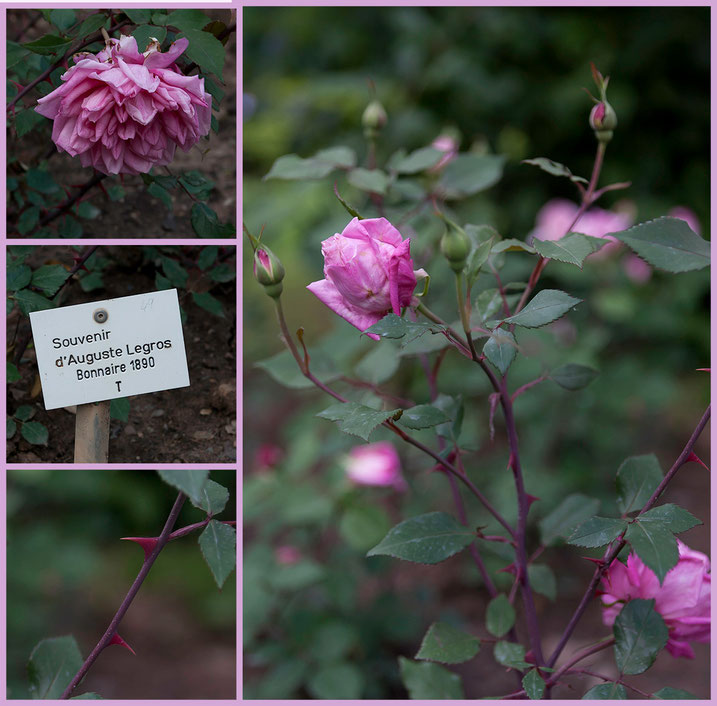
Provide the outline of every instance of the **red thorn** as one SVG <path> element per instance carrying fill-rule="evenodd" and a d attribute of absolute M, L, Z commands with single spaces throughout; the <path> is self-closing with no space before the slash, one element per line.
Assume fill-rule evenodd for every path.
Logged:
<path fill-rule="evenodd" d="M 686 459 L 685 463 L 692 462 L 693 462 L 697 463 L 702 466 L 708 471 L 710 470 L 694 452 L 691 452 L 687 459 Z"/>
<path fill-rule="evenodd" d="M 143 549 L 145 554 L 145 560 L 148 558 L 154 549 L 157 543 L 157 538 L 141 537 L 122 537 L 121 539 L 135 542 L 140 545 Z"/>
<path fill-rule="evenodd" d="M 499 574 L 500 572 L 509 573 L 515 575 L 517 575 L 517 568 L 513 562 L 505 567 L 502 568 L 498 570 Z"/>
<path fill-rule="evenodd" d="M 82 260 L 82 256 L 78 255 L 72 257 L 74 263 L 77 264 Z M 88 269 L 83 263 L 80 268 L 80 270 L 84 270 L 88 272 L 90 271 Z"/>
<path fill-rule="evenodd" d="M 530 649 L 525 655 L 525 661 L 532 664 L 537 664 L 536 659 L 534 655 L 534 653 L 532 649 Z"/>
<path fill-rule="evenodd" d="M 22 85 L 15 81 L 11 79 L 8 79 L 13 85 L 17 87 L 18 91 L 20 91 L 20 92 L 24 90 L 24 88 Z"/>
<path fill-rule="evenodd" d="M 540 498 L 536 496 L 530 494 L 526 494 L 526 496 L 528 503 L 528 507 L 529 507 L 535 502 L 540 500 Z"/>
<path fill-rule="evenodd" d="M 513 469 L 514 467 L 515 461 L 515 457 L 512 451 L 511 451 L 508 462 L 507 467 L 507 469 Z"/>
<path fill-rule="evenodd" d="M 591 562 L 594 563 L 599 566 L 603 566 L 605 562 L 602 559 L 584 556 L 580 558 L 582 558 Z"/>
<path fill-rule="evenodd" d="M 110 641 L 108 645 L 116 644 L 124 647 L 129 650 L 132 654 L 136 656 L 135 651 L 123 640 L 119 634 L 115 632 Z"/>

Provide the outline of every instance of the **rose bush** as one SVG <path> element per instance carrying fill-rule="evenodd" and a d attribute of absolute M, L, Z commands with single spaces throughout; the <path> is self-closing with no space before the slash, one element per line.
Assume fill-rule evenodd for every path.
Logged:
<path fill-rule="evenodd" d="M 175 41 L 167 52 L 160 52 L 158 42 L 152 41 L 144 53 L 139 53 L 135 37 L 123 35 L 119 40 L 109 38 L 105 49 L 94 55 L 86 52 L 62 77 L 63 85 L 38 100 L 37 112 L 54 121 L 52 138 L 59 149 L 79 157 L 83 166 L 92 166 L 104 174 L 147 174 L 153 166 L 171 164 L 177 146 L 186 152 L 202 137 L 209 133 L 211 118 L 211 95 L 205 92 L 203 77 L 183 75 L 174 62 L 186 49 L 189 43 L 185 37 Z"/>
<path fill-rule="evenodd" d="M 666 648 L 675 657 L 695 658 L 690 641 L 708 643 L 710 639 L 710 563 L 708 557 L 700 552 L 692 550 L 678 539 L 679 561 L 667 574 L 661 586 L 652 570 L 647 567 L 634 552 L 630 554 L 626 565 L 616 559 L 612 563 L 603 579 L 604 594 L 600 597 L 603 605 L 603 621 L 605 625 L 612 626 L 625 603 L 632 599 L 655 599 L 655 609 L 662 617 L 670 633 Z"/>
<path fill-rule="evenodd" d="M 337 314 L 362 331 L 376 323 L 388 313 L 401 314 L 401 308 L 409 305 L 417 282 L 410 253 L 410 239 L 404 240 L 398 230 L 385 218 L 359 220 L 355 217 L 341 232 L 322 242 L 325 279 L 310 283 L 307 288 Z M 367 334 L 378 341 L 379 336 Z"/>

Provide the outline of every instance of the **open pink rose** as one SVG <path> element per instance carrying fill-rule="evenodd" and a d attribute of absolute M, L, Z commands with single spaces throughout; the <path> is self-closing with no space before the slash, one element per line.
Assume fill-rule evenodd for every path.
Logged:
<path fill-rule="evenodd" d="M 403 490 L 407 487 L 401 473 L 400 459 L 394 447 L 390 442 L 385 441 L 354 447 L 346 457 L 345 466 L 347 477 L 353 482 L 360 485 L 377 486 L 391 486 L 398 490 Z"/>
<path fill-rule="evenodd" d="M 203 136 L 208 135 L 211 118 L 211 95 L 204 92 L 204 78 L 183 75 L 174 62 L 186 49 L 189 43 L 186 38 L 176 40 L 166 53 L 159 52 L 159 43 L 152 42 L 144 54 L 139 54 L 135 38 L 123 35 L 119 40 L 110 39 L 106 48 L 95 55 L 86 52 L 61 78 L 64 84 L 39 100 L 35 110 L 54 121 L 52 137 L 58 148 L 79 157 L 83 166 L 92 166 L 104 174 L 146 174 L 154 165 L 166 165 L 172 162 L 177 145 L 186 152 Z"/>
<path fill-rule="evenodd" d="M 332 310 L 363 332 L 390 312 L 400 316 L 401 308 L 409 305 L 417 282 L 410 253 L 410 239 L 403 240 L 398 230 L 385 218 L 367 219 L 361 220 L 354 218 L 344 229 L 341 234 L 336 234 L 322 242 L 325 279 L 311 283 L 307 288 Z M 380 336 L 367 334 L 378 341 Z"/>
<path fill-rule="evenodd" d="M 710 563 L 707 556 L 691 549 L 678 540 L 679 562 L 667 574 L 661 586 L 653 572 L 633 552 L 629 555 L 626 566 L 616 559 L 612 563 L 603 579 L 603 624 L 611 626 L 626 602 L 632 599 L 655 599 L 655 609 L 662 617 L 669 631 L 667 650 L 675 657 L 695 658 L 690 641 L 708 643 L 710 639 Z"/>

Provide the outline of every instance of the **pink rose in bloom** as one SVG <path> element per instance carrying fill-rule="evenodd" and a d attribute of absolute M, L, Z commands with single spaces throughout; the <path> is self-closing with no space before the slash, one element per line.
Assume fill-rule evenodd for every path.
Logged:
<path fill-rule="evenodd" d="M 360 330 L 364 331 L 389 313 L 400 315 L 402 307 L 410 305 L 417 282 L 410 253 L 410 239 L 403 240 L 398 230 L 385 218 L 367 219 L 361 220 L 354 218 L 344 229 L 341 234 L 336 234 L 322 242 L 325 279 L 311 283 L 307 288 L 332 310 Z M 368 334 L 377 341 L 380 336 Z"/>
<path fill-rule="evenodd" d="M 174 62 L 186 49 L 189 43 L 186 38 L 177 39 L 166 53 L 160 52 L 158 43 L 152 42 L 144 54 L 139 54 L 135 38 L 123 35 L 120 40 L 110 39 L 107 47 L 95 55 L 87 53 L 78 56 L 79 61 L 62 76 L 63 85 L 39 100 L 35 110 L 42 115 L 53 120 L 52 139 L 60 150 L 79 157 L 83 167 L 91 166 L 105 174 L 146 174 L 154 165 L 166 165 L 172 162 L 177 145 L 186 152 L 203 136 L 208 135 L 211 118 L 211 95 L 204 91 L 204 78 L 183 75 Z"/>
<path fill-rule="evenodd" d="M 669 631 L 669 637 L 666 647 L 673 657 L 695 658 L 689 641 L 708 643 L 710 639 L 710 563 L 708 557 L 698 551 L 694 551 L 678 540 L 679 562 L 667 574 L 661 587 L 655 574 L 632 552 L 629 556 L 626 565 L 615 559 L 603 579 L 603 624 L 611 626 L 627 601 L 634 599 L 655 599 L 655 609 L 662 617 Z"/>
<path fill-rule="evenodd" d="M 400 459 L 394 447 L 390 442 L 385 441 L 366 445 L 353 447 L 346 458 L 345 465 L 346 474 L 351 481 L 359 485 L 380 486 L 392 486 L 397 490 L 402 491 L 406 489 L 406 485 L 401 473 Z"/>
<path fill-rule="evenodd" d="M 545 204 L 537 215 L 535 228 L 531 233 L 533 237 L 542 240 L 557 240 L 565 236 L 578 211 L 578 206 L 570 201 L 562 199 L 554 199 Z M 624 214 L 616 213 L 595 207 L 586 211 L 571 229 L 571 231 L 594 237 L 603 238 L 615 244 L 609 249 L 615 249 L 620 246 L 616 239 L 605 234 L 624 230 L 632 225 L 632 219 Z M 607 254 L 608 249 L 604 248 L 600 254 Z"/>

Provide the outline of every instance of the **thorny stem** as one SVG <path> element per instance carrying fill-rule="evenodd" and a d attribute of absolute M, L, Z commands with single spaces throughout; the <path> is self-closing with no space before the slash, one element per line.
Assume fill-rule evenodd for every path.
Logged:
<path fill-rule="evenodd" d="M 580 668 L 582 669 L 569 670 L 567 674 L 583 674 L 601 679 L 605 682 L 613 682 L 621 685 L 631 690 L 640 695 L 645 699 L 649 699 L 652 695 L 626 682 L 620 678 L 613 678 L 603 674 L 588 669 Z"/>
<path fill-rule="evenodd" d="M 573 655 L 568 661 L 552 674 L 547 682 L 547 686 L 552 686 L 556 684 L 561 676 L 572 668 L 576 664 L 586 658 L 615 644 L 615 637 L 610 637 L 583 649 Z"/>
<path fill-rule="evenodd" d="M 46 214 L 40 221 L 39 225 L 44 226 L 57 218 L 67 211 L 87 193 L 92 188 L 108 176 L 97 171 L 89 181 L 82 186 L 77 193 L 61 202 L 54 210 Z"/>
<path fill-rule="evenodd" d="M 625 545 L 625 541 L 621 534 L 608 548 L 601 563 L 597 566 L 590 582 L 567 626 L 559 642 L 548 661 L 548 666 L 552 667 L 555 663 L 590 602 L 603 574 Z M 640 511 L 638 516 L 649 510 L 680 468 L 686 463 L 695 444 L 710 418 L 711 405 L 708 406 L 683 450 L 658 487 Z"/>
<path fill-rule="evenodd" d="M 457 301 L 462 325 L 471 355 L 474 360 L 478 358 L 473 340 L 471 335 L 470 314 L 467 305 L 467 301 L 463 294 L 463 277 L 462 270 L 455 275 Z"/>
<path fill-rule="evenodd" d="M 177 497 L 155 546 L 153 550 L 145 560 L 136 578 L 104 634 L 63 693 L 60 699 L 69 699 L 73 691 L 83 678 L 102 651 L 110 642 L 117 630 L 118 626 L 131 604 L 143 582 L 161 551 L 170 539 L 170 534 L 186 499 L 185 495 L 180 492 Z"/>

